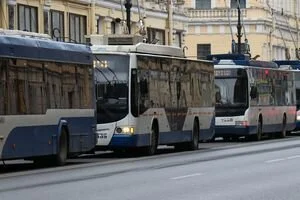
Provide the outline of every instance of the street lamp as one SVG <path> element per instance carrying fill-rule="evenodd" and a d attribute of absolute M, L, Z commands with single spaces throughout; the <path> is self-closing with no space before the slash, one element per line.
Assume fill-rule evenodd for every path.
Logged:
<path fill-rule="evenodd" d="M 132 4 L 131 0 L 125 0 L 125 3 L 124 3 L 126 10 L 126 19 L 128 31 L 129 35 L 131 32 L 131 18 L 130 20 L 131 10 Z"/>
<path fill-rule="evenodd" d="M 15 26 L 15 7 L 17 3 L 16 0 L 7 0 L 6 3 L 7 1 L 8 11 L 8 28 L 9 30 L 13 30 Z"/>
<path fill-rule="evenodd" d="M 236 0 L 237 4 L 238 14 L 238 20 L 237 29 L 238 45 L 238 54 L 241 54 L 241 41 L 242 35 L 241 31 L 242 27 L 241 22 L 241 15 L 240 4 L 239 0 Z"/>

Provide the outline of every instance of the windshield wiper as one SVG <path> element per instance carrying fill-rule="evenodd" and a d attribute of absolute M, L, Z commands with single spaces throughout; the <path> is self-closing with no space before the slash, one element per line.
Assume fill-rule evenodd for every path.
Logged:
<path fill-rule="evenodd" d="M 96 68 L 95 68 L 97 71 L 101 73 L 104 78 L 105 78 L 109 85 L 111 84 L 109 80 L 100 69 Z"/>
<path fill-rule="evenodd" d="M 114 78 L 118 81 L 116 82 L 119 82 L 119 80 L 115 72 L 109 67 L 104 67 L 107 68 L 113 75 L 113 80 Z M 102 63 L 104 62 L 96 56 L 98 55 L 94 55 L 95 58 Z"/>

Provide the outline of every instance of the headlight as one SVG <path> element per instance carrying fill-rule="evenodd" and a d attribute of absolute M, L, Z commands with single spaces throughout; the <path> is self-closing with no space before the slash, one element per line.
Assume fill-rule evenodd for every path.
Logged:
<path fill-rule="evenodd" d="M 134 134 L 134 127 L 118 127 L 114 130 L 116 130 L 116 133 L 120 134 L 124 133 L 122 134 Z"/>
<path fill-rule="evenodd" d="M 297 115 L 297 121 L 300 121 L 300 115 Z"/>

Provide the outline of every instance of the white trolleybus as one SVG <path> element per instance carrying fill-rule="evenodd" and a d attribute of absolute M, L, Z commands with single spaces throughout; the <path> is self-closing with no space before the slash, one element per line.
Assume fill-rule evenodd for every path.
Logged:
<path fill-rule="evenodd" d="M 209 56 L 209 60 L 214 60 L 215 76 L 216 117 L 216 122 L 215 131 L 216 137 L 220 136 L 226 139 L 230 139 L 230 137 L 237 138 L 241 136 L 245 136 L 253 140 L 260 140 L 265 135 L 269 135 L 273 133 L 280 132 L 278 136 L 285 137 L 287 132 L 295 129 L 295 121 L 296 111 L 295 98 L 294 81 L 292 72 L 279 69 L 276 63 L 251 60 L 245 55 L 231 54 L 225 55 L 213 55 Z"/>
<path fill-rule="evenodd" d="M 0 160 L 23 159 L 50 164 L 60 165 L 64 164 L 68 156 L 76 155 L 85 152 L 89 152 L 94 148 L 96 143 L 95 128 L 94 92 L 93 63 L 91 51 L 89 47 L 83 45 L 59 42 L 55 42 L 43 35 L 19 31 L 0 30 L 0 143 Z"/>
<path fill-rule="evenodd" d="M 97 120 L 97 125 L 98 141 L 97 146 L 118 151 L 140 147 L 144 153 L 150 155 L 155 153 L 158 145 L 173 145 L 183 150 L 194 150 L 198 148 L 198 141 L 211 139 L 214 134 L 214 74 L 212 61 L 204 61 L 190 60 L 184 57 L 182 49 L 174 47 L 141 43 L 134 45 L 96 45 L 91 47 L 94 55 L 95 78 L 96 82 L 97 110 L 98 115 Z"/>
<path fill-rule="evenodd" d="M 300 131 L 300 60 L 276 60 L 274 61 L 280 68 L 289 70 L 293 72 L 294 73 L 295 87 L 296 103 L 297 111 L 297 115 L 296 126 L 295 131 Z"/>

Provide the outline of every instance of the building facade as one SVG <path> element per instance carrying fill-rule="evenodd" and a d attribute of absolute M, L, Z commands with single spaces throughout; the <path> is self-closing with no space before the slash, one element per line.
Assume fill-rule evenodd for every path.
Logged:
<path fill-rule="evenodd" d="M 188 57 L 204 59 L 207 54 L 226 53 L 231 52 L 237 48 L 232 48 L 232 39 L 237 43 L 237 37 L 238 5 L 237 0 L 134 0 L 130 1 L 124 0 L 0 0 L 0 28 L 22 30 L 49 34 L 54 40 L 82 43 L 90 42 L 90 36 L 109 34 L 127 33 L 143 35 L 152 43 L 184 47 Z M 292 59 L 299 58 L 297 53 L 299 48 L 299 32 L 300 0 L 239 0 L 239 5 L 241 9 L 242 35 L 243 49 L 247 49 L 245 44 L 249 44 L 251 56 L 262 60 L 285 59 Z M 126 13 L 125 2 L 131 2 L 130 31 L 126 25 Z"/>
<path fill-rule="evenodd" d="M 149 42 L 153 42 L 166 45 L 184 46 L 184 36 L 188 29 L 188 16 L 184 14 L 183 2 L 179 0 L 175 1 L 145 0 L 139 1 L 135 0 L 129 1 L 132 5 L 130 5 L 131 16 L 130 31 L 126 25 L 126 9 L 124 5 L 127 1 L 113 0 L 1 0 L 0 7 L 0 28 L 7 29 L 13 29 L 48 34 L 55 40 L 81 43 L 85 43 L 91 35 L 116 34 L 122 33 L 141 34 L 148 38 Z M 145 31 L 141 31 L 141 26 L 145 26 Z"/>
<path fill-rule="evenodd" d="M 261 60 L 286 59 L 296 59 L 300 57 L 296 53 L 299 46 L 299 30 L 300 0 L 240 0 L 242 31 L 242 43 L 249 43 L 251 56 Z M 232 39 L 237 43 L 238 4 L 236 0 L 186 0 L 185 5 L 187 9 L 190 20 L 186 40 L 186 44 L 188 48 L 188 56 L 195 58 L 205 58 L 206 55 L 233 52 Z M 243 50 L 246 45 L 243 45 Z"/>

